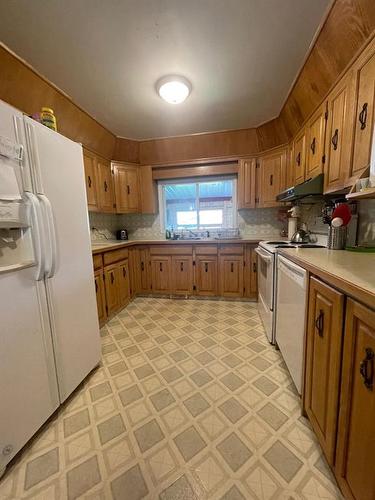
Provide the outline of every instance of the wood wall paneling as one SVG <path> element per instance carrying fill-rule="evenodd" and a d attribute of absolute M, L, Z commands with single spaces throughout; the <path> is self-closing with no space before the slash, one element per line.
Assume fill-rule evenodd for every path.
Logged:
<path fill-rule="evenodd" d="M 109 131 L 76 105 L 65 95 L 7 50 L 0 45 L 0 66 L 1 70 L 0 87 L 0 98 L 28 115 L 39 112 L 43 106 L 51 107 L 54 111 L 57 118 L 58 131 L 65 136 L 99 153 L 107 159 L 112 159 L 116 141 L 116 136 Z"/>
<path fill-rule="evenodd" d="M 140 163 L 140 141 L 128 139 L 127 138 L 117 137 L 113 160 L 122 161 L 134 163 Z"/>

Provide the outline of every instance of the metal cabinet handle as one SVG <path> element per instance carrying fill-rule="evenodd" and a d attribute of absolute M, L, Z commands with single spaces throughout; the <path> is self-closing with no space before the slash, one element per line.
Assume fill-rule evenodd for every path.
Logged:
<path fill-rule="evenodd" d="M 317 330 L 320 337 L 323 337 L 324 325 L 324 311 L 322 310 L 319 311 L 319 315 L 317 318 L 315 322 L 315 326 Z"/>
<path fill-rule="evenodd" d="M 206 261 L 205 266 L 205 271 L 207 274 L 208 270 L 208 264 Z"/>
<path fill-rule="evenodd" d="M 300 151 L 297 155 L 296 160 L 297 165 L 300 166 L 301 162 L 301 154 Z"/>
<path fill-rule="evenodd" d="M 368 102 L 364 103 L 362 107 L 362 110 L 359 114 L 359 121 L 361 125 L 361 130 L 365 129 L 366 128 L 367 114 L 368 106 Z"/>
<path fill-rule="evenodd" d="M 180 265 L 180 271 L 183 271 L 184 269 L 183 262 L 181 262 Z"/>
<path fill-rule="evenodd" d="M 141 271 L 144 271 L 144 263 L 142 260 L 141 265 Z"/>
<path fill-rule="evenodd" d="M 92 184 L 91 176 L 89 174 L 88 176 L 88 187 L 91 188 Z"/>
<path fill-rule="evenodd" d="M 131 186 L 127 185 L 127 193 L 129 196 L 130 192 L 130 187 Z"/>
<path fill-rule="evenodd" d="M 162 264 L 160 261 L 159 266 L 159 268 L 162 273 L 163 270 Z"/>
<path fill-rule="evenodd" d="M 124 266 L 123 268 L 123 276 L 125 279 L 126 275 L 126 270 Z"/>
<path fill-rule="evenodd" d="M 106 181 L 104 181 L 104 190 L 106 193 L 108 189 L 108 185 Z"/>
<path fill-rule="evenodd" d="M 315 154 L 316 146 L 316 138 L 314 137 L 312 142 L 311 143 L 310 148 L 312 152 L 313 156 Z"/>
<path fill-rule="evenodd" d="M 257 271 L 257 266 L 255 261 L 253 264 L 253 272 L 256 273 Z"/>
<path fill-rule="evenodd" d="M 231 266 L 231 271 L 233 274 L 234 270 L 234 265 L 232 261 Z"/>
<path fill-rule="evenodd" d="M 273 184 L 273 174 L 271 174 L 270 177 L 270 186 L 274 185 Z"/>
<path fill-rule="evenodd" d="M 337 150 L 338 144 L 338 135 L 339 131 L 340 130 L 336 129 L 334 134 L 331 140 L 333 147 L 334 150 Z"/>
<path fill-rule="evenodd" d="M 115 280 L 114 275 L 113 271 L 112 273 L 111 271 L 111 284 L 113 284 Z"/>
<path fill-rule="evenodd" d="M 361 361 L 360 366 L 360 373 L 363 379 L 364 384 L 367 389 L 371 390 L 373 389 L 374 367 L 374 358 L 375 354 L 372 348 L 365 348 L 365 358 Z"/>
<path fill-rule="evenodd" d="M 97 294 L 98 292 L 98 285 L 96 280 L 95 282 L 95 288 Z"/>

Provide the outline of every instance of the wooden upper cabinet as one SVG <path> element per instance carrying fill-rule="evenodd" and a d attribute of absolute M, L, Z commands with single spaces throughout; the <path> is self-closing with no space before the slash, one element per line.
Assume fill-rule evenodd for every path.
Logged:
<path fill-rule="evenodd" d="M 257 171 L 259 190 L 259 207 L 269 207 L 278 206 L 280 203 L 276 201 L 276 196 L 285 188 L 286 172 L 286 158 L 287 152 L 286 148 L 272 152 L 262 156 L 259 158 Z"/>
<path fill-rule="evenodd" d="M 154 214 L 158 213 L 158 197 L 157 182 L 153 180 L 152 171 L 152 167 L 147 165 L 141 165 L 139 168 L 139 174 L 140 196 L 140 209 L 141 213 L 145 213 Z"/>
<path fill-rule="evenodd" d="M 116 200 L 117 213 L 129 213 L 138 212 L 140 204 L 139 193 L 139 177 L 138 166 L 113 163 L 113 165 Z"/>
<path fill-rule="evenodd" d="M 355 86 L 354 84 L 353 71 L 349 71 L 335 87 L 328 97 L 328 115 L 325 148 L 326 159 L 324 171 L 325 175 L 325 192 L 330 192 L 340 190 L 349 184 L 348 179 L 351 166 L 354 117 L 355 112 L 354 107 Z"/>
<path fill-rule="evenodd" d="M 256 202 L 256 161 L 255 157 L 250 159 L 241 159 L 239 162 L 238 185 L 238 209 L 251 208 L 255 208 Z"/>
<path fill-rule="evenodd" d="M 216 255 L 197 255 L 195 259 L 195 278 L 196 294 L 203 296 L 214 296 L 218 295 L 218 290 L 217 281 L 218 271 L 217 267 L 218 261 Z"/>
<path fill-rule="evenodd" d="M 355 77 L 358 91 L 357 96 L 355 124 L 353 157 L 350 171 L 349 173 L 350 183 L 354 183 L 357 177 L 370 163 L 370 159 L 374 122 L 375 77 L 375 42 L 373 42 L 369 48 L 360 58 L 354 66 Z"/>
<path fill-rule="evenodd" d="M 305 376 L 304 399 L 305 410 L 330 465 L 334 464 L 336 440 L 341 361 L 341 356 L 344 296 L 340 293 L 319 280 L 310 278 L 309 298 Z"/>
<path fill-rule="evenodd" d="M 295 177 L 293 149 L 293 143 L 290 143 L 287 148 L 286 167 L 286 180 L 285 187 L 287 188 L 291 187 L 295 185 Z"/>
<path fill-rule="evenodd" d="M 312 178 L 322 173 L 323 173 L 324 150 L 326 123 L 326 103 L 324 103 L 313 115 L 308 122 L 306 129 L 306 170 L 305 179 Z"/>
<path fill-rule="evenodd" d="M 171 262 L 171 288 L 173 293 L 187 295 L 192 293 L 193 289 L 193 261 L 192 256 L 179 256 L 173 255 Z"/>
<path fill-rule="evenodd" d="M 84 169 L 88 209 L 90 211 L 98 211 L 97 187 L 96 172 L 97 169 L 96 156 L 90 152 L 84 149 L 83 152 Z"/>
<path fill-rule="evenodd" d="M 98 208 L 100 212 L 116 212 L 113 186 L 112 171 L 110 162 L 105 160 L 99 159 L 97 161 L 97 188 L 98 204 Z"/>
<path fill-rule="evenodd" d="M 304 127 L 296 136 L 293 142 L 293 159 L 292 168 L 294 171 L 294 176 L 295 184 L 299 184 L 304 182 L 305 178 L 306 158 L 306 132 Z"/>
<path fill-rule="evenodd" d="M 337 456 L 335 473 L 346 499 L 373 500 L 375 496 L 375 454 L 374 450 L 375 422 L 375 311 L 368 308 L 348 298 L 346 312 L 346 325 L 344 339 L 343 362 Z"/>

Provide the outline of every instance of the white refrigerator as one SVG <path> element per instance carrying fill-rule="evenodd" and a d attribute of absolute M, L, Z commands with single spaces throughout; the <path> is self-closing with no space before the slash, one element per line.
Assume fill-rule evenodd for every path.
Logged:
<path fill-rule="evenodd" d="M 97 315 L 83 164 L 82 146 L 30 119 L 0 100 L 0 475 L 12 458 L 100 361 L 100 341 Z"/>

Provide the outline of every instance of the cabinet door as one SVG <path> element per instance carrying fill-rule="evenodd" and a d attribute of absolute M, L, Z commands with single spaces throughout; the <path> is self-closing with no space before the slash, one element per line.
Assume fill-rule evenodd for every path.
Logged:
<path fill-rule="evenodd" d="M 127 259 L 119 263 L 118 268 L 118 284 L 119 296 L 120 306 L 124 306 L 129 302 L 130 298 L 130 282 L 129 267 L 129 263 L 128 259 Z"/>
<path fill-rule="evenodd" d="M 304 129 L 298 133 L 294 140 L 293 145 L 293 164 L 295 183 L 296 185 L 304 182 L 305 178 L 306 154 L 306 138 L 305 129 Z"/>
<path fill-rule="evenodd" d="M 375 454 L 374 450 L 375 422 L 375 312 L 364 306 L 348 298 L 346 312 L 346 323 L 344 341 L 339 427 L 336 467 L 335 472 L 346 498 L 352 498 L 358 500 L 373 500 L 375 496 Z"/>
<path fill-rule="evenodd" d="M 140 290 L 144 293 L 150 292 L 151 288 L 150 261 L 149 250 L 145 248 L 139 250 L 139 263 L 140 285 Z"/>
<path fill-rule="evenodd" d="M 83 152 L 84 169 L 85 173 L 86 192 L 87 196 L 88 210 L 91 211 L 97 211 L 98 209 L 97 193 L 96 168 L 96 156 L 85 150 Z"/>
<path fill-rule="evenodd" d="M 120 302 L 119 299 L 118 276 L 118 266 L 112 266 L 104 268 L 105 293 L 106 299 L 106 304 L 107 314 L 110 315 L 119 309 Z"/>
<path fill-rule="evenodd" d="M 330 465 L 334 465 L 337 425 L 339 388 L 343 319 L 343 310 L 344 296 L 340 293 L 317 279 L 310 278 L 308 316 L 304 402 L 306 412 L 323 450 Z"/>
<path fill-rule="evenodd" d="M 219 257 L 219 292 L 220 296 L 235 297 L 239 297 L 243 296 L 244 290 L 243 282 L 244 274 L 244 257 L 237 255 L 223 255 Z"/>
<path fill-rule="evenodd" d="M 132 166 L 134 167 L 128 167 L 127 172 L 127 182 L 128 204 L 128 212 L 137 212 L 139 209 L 139 178 L 138 167 Z"/>
<path fill-rule="evenodd" d="M 294 159 L 293 142 L 288 145 L 287 151 L 286 172 L 286 183 L 285 187 L 287 188 L 291 187 L 295 185 L 295 174 L 294 163 Z"/>
<path fill-rule="evenodd" d="M 361 59 L 359 63 L 356 64 L 355 68 L 358 91 L 355 124 L 353 157 L 349 177 L 357 177 L 370 163 L 371 148 L 373 135 L 374 117 L 375 81 L 375 53 L 371 57 L 367 56 L 365 60 Z M 372 44 L 372 51 L 374 51 L 374 44 Z"/>
<path fill-rule="evenodd" d="M 257 260 L 255 251 L 253 246 L 246 245 L 245 252 L 245 263 L 244 278 L 245 282 L 244 284 L 245 292 L 245 296 L 255 298 L 257 295 Z"/>
<path fill-rule="evenodd" d="M 138 167 L 134 166 L 113 164 L 115 184 L 116 200 L 117 213 L 122 213 L 137 212 L 139 208 L 139 192 Z"/>
<path fill-rule="evenodd" d="M 100 325 L 104 324 L 106 319 L 106 309 L 104 284 L 103 277 L 103 271 L 99 271 L 95 273 L 95 285 L 98 317 Z"/>
<path fill-rule="evenodd" d="M 328 115 L 326 141 L 325 150 L 326 154 L 325 173 L 325 193 L 342 189 L 347 183 L 352 157 L 352 147 L 354 116 L 354 96 L 355 92 L 353 74 L 351 70 L 338 84 L 331 93 L 328 98 Z"/>
<path fill-rule="evenodd" d="M 115 212 L 115 207 L 113 186 L 111 166 L 109 162 L 98 160 L 97 164 L 98 182 L 98 200 L 99 210 L 102 212 Z"/>
<path fill-rule="evenodd" d="M 254 158 L 252 159 L 246 159 L 240 160 L 239 166 L 238 181 L 238 208 L 242 209 L 245 208 L 255 208 L 256 188 L 256 159 Z"/>
<path fill-rule="evenodd" d="M 322 173 L 323 171 L 323 162 L 326 121 L 326 103 L 324 103 L 314 114 L 309 121 L 306 129 L 307 151 L 306 174 L 306 179 L 314 177 Z"/>
<path fill-rule="evenodd" d="M 171 256 L 151 256 L 151 265 L 152 287 L 153 292 L 158 293 L 169 293 L 171 289 Z"/>
<path fill-rule="evenodd" d="M 191 294 L 193 289 L 193 261 L 192 256 L 176 256 L 172 256 L 171 265 L 172 263 L 171 273 L 172 281 L 171 285 L 173 293 L 180 294 Z"/>
<path fill-rule="evenodd" d="M 195 280 L 196 294 L 203 296 L 218 296 L 217 277 L 217 255 L 201 255 L 196 257 L 195 264 Z"/>
<path fill-rule="evenodd" d="M 259 191 L 259 207 L 269 207 L 278 206 L 280 203 L 276 201 L 276 196 L 283 190 L 285 186 L 286 150 L 284 149 L 281 151 L 266 155 L 259 159 L 259 178 L 260 182 Z"/>

